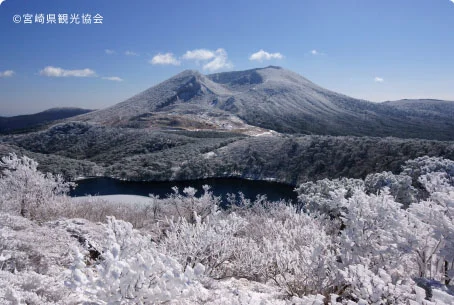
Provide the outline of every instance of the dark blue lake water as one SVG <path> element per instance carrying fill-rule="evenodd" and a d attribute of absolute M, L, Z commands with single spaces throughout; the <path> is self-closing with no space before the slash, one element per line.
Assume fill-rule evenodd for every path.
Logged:
<path fill-rule="evenodd" d="M 273 182 L 249 180 L 234 178 L 215 178 L 185 181 L 157 182 L 138 182 L 124 181 L 108 178 L 91 178 L 78 181 L 76 189 L 71 191 L 70 195 L 74 197 L 89 195 L 103 195 L 124 194 L 148 196 L 150 194 L 159 195 L 161 198 L 173 193 L 172 187 L 177 186 L 181 191 L 186 187 L 193 187 L 198 191 L 197 196 L 203 192 L 202 185 L 210 185 L 215 196 L 221 196 L 223 203 L 226 203 L 226 195 L 229 193 L 235 193 L 242 192 L 246 198 L 253 200 L 260 194 L 266 195 L 269 200 L 273 201 L 281 199 L 294 201 L 295 203 L 297 199 L 297 195 L 294 191 L 294 186 Z"/>

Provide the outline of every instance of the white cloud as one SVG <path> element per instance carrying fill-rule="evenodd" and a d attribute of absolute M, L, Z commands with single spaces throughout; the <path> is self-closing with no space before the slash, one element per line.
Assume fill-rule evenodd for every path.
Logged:
<path fill-rule="evenodd" d="M 122 82 L 123 80 L 122 78 L 114 76 L 110 77 L 102 77 L 102 79 L 112 81 Z"/>
<path fill-rule="evenodd" d="M 159 53 L 153 57 L 149 62 L 150 63 L 154 65 L 158 65 L 156 64 L 163 65 L 180 65 L 181 62 L 177 59 L 174 57 L 173 53 L 167 53 L 163 54 Z"/>
<path fill-rule="evenodd" d="M 16 73 L 12 70 L 8 70 L 4 71 L 0 71 L 0 77 L 11 77 Z"/>
<path fill-rule="evenodd" d="M 204 70 L 215 71 L 222 69 L 229 68 L 233 67 L 232 63 L 228 60 L 228 56 L 226 50 L 222 48 L 215 50 L 216 51 L 205 49 L 200 49 L 188 50 L 182 57 L 182 59 L 189 60 L 194 60 L 198 64 L 202 61 Z"/>
<path fill-rule="evenodd" d="M 233 67 L 232 63 L 228 60 L 227 52 L 222 47 L 214 51 L 206 49 L 199 49 L 189 50 L 179 58 L 185 60 L 194 60 L 198 65 L 201 61 L 203 65 L 202 67 L 204 70 L 215 71 L 222 69 L 229 68 Z M 154 65 L 158 64 L 165 65 L 180 65 L 181 61 L 174 56 L 173 53 L 164 53 L 166 54 L 159 53 L 152 58 L 149 62 Z"/>
<path fill-rule="evenodd" d="M 263 60 L 280 59 L 284 58 L 284 56 L 280 53 L 279 52 L 275 53 L 271 53 L 267 52 L 262 49 L 257 52 L 253 54 L 249 57 L 249 60 L 253 61 L 257 61 L 262 62 Z"/>
<path fill-rule="evenodd" d="M 320 51 L 316 49 L 313 49 L 308 53 L 314 56 L 326 56 L 326 53 Z"/>
<path fill-rule="evenodd" d="M 117 53 L 113 50 L 109 49 L 105 49 L 105 53 L 109 55 L 115 54 Z"/>
<path fill-rule="evenodd" d="M 218 48 L 214 53 L 214 58 L 203 66 L 203 70 L 216 71 L 222 69 L 226 69 L 234 67 L 232 63 L 228 61 L 228 57 L 227 52 L 222 48 Z"/>
<path fill-rule="evenodd" d="M 96 77 L 96 73 L 92 70 L 87 68 L 86 69 L 76 70 L 68 70 L 57 67 L 49 66 L 47 66 L 38 73 L 42 76 L 53 77 Z"/>
<path fill-rule="evenodd" d="M 183 59 L 190 60 L 194 60 L 198 61 L 209 60 L 215 57 L 215 52 L 205 49 L 194 49 L 196 50 L 188 51 L 182 56 Z"/>
<path fill-rule="evenodd" d="M 126 52 L 125 50 L 125 55 L 130 56 L 139 56 L 139 54 L 135 52 L 128 50 Z"/>
<path fill-rule="evenodd" d="M 385 82 L 384 81 L 384 79 L 380 77 L 375 77 L 374 80 L 374 82 L 381 83 Z"/>

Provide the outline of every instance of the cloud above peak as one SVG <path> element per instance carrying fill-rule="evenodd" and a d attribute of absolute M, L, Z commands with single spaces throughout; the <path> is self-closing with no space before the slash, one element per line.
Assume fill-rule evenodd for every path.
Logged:
<path fill-rule="evenodd" d="M 223 69 L 229 69 L 233 67 L 233 64 L 229 61 L 227 53 L 225 49 L 221 48 L 214 50 L 205 49 L 201 48 L 202 49 L 195 49 L 186 51 L 182 56 L 178 58 L 172 53 L 159 53 L 154 56 L 149 62 L 150 64 L 157 65 L 172 65 L 177 66 L 181 65 L 182 61 L 194 61 L 197 65 L 201 64 L 203 69 L 211 72 L 216 71 Z"/>
<path fill-rule="evenodd" d="M 167 53 L 163 53 L 165 54 L 159 53 L 152 58 L 152 59 L 148 62 L 154 65 L 173 65 L 177 66 L 181 64 L 181 63 L 178 59 L 174 57 L 173 53 L 169 53 L 171 52 Z"/>
<path fill-rule="evenodd" d="M 96 73 L 92 70 L 87 68 L 78 70 L 67 70 L 59 67 L 47 66 L 38 73 L 42 76 L 53 77 L 96 77 Z"/>
<path fill-rule="evenodd" d="M 215 52 L 205 49 L 194 49 L 196 50 L 191 50 L 186 52 L 182 57 L 183 59 L 190 60 L 202 61 L 203 60 L 209 60 L 215 57 Z"/>
<path fill-rule="evenodd" d="M 284 57 L 281 53 L 277 52 L 275 53 L 271 53 L 267 52 L 262 49 L 257 52 L 252 54 L 249 58 L 249 60 L 253 61 L 257 61 L 261 62 L 265 60 L 278 59 L 283 59 Z"/>
<path fill-rule="evenodd" d="M 222 48 L 220 48 L 215 51 L 215 55 L 213 59 L 207 63 L 203 65 L 203 69 L 206 70 L 211 71 L 215 71 L 223 69 L 229 69 L 233 67 L 233 64 L 228 60 L 228 56 L 226 51 Z"/>
<path fill-rule="evenodd" d="M 226 50 L 222 48 L 218 48 L 217 50 L 200 49 L 188 50 L 182 57 L 182 59 L 190 61 L 191 60 L 195 61 L 197 65 L 201 63 L 203 64 L 202 68 L 211 72 L 217 71 L 223 69 L 229 69 L 233 67 L 233 64 L 229 61 L 228 56 Z"/>

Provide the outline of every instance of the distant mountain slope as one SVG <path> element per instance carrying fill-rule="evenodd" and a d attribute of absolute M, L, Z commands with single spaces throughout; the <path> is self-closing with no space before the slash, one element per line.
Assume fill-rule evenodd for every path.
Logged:
<path fill-rule="evenodd" d="M 435 117 L 422 111 L 418 112 L 388 103 L 374 103 L 349 97 L 323 88 L 295 73 L 278 67 L 272 66 L 265 68 L 214 74 L 205 76 L 196 71 L 187 70 L 119 104 L 75 118 L 79 120 L 111 126 L 160 129 L 165 128 L 224 130 L 237 131 L 250 134 L 262 132 L 269 129 L 285 133 L 370 136 L 393 136 L 405 138 L 420 138 L 446 140 L 454 140 L 454 122 L 446 118 Z"/>
<path fill-rule="evenodd" d="M 0 117 L 0 133 L 6 133 L 15 131 L 20 130 L 27 130 L 27 129 L 55 121 L 71 117 L 78 115 L 87 113 L 93 111 L 91 110 L 76 108 L 53 108 L 42 112 L 34 114 L 28 115 L 24 115 L 9 117 Z"/>
<path fill-rule="evenodd" d="M 454 120 L 454 101 L 450 101 L 431 99 L 402 99 L 404 100 L 390 101 L 384 102 L 383 104 L 389 105 L 402 110 L 418 115 Z"/>

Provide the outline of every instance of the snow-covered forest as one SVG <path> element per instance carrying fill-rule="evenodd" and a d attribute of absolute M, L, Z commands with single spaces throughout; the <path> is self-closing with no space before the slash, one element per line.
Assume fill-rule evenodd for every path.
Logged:
<path fill-rule="evenodd" d="M 454 304 L 454 250 L 454 161 L 435 157 L 422 157 L 408 161 L 403 165 L 399 174 L 385 172 L 370 174 L 364 179 L 343 178 L 302 183 L 297 189 L 299 201 L 296 205 L 285 202 L 269 202 L 264 196 L 250 202 L 239 194 L 229 194 L 229 207 L 222 207 L 207 185 L 202 196 L 197 197 L 193 188 L 185 188 L 182 194 L 177 190 L 166 198 L 151 197 L 145 202 L 112 203 L 95 197 L 74 201 L 66 195 L 73 184 L 64 181 L 61 176 L 41 173 L 32 159 L 12 154 L 2 158 L 0 184 L 0 304 L 353 304 Z"/>
<path fill-rule="evenodd" d="M 434 157 L 442 157 L 454 160 L 454 142 L 417 139 L 362 137 L 345 136 L 273 134 L 247 137 L 238 133 L 207 131 L 173 131 L 112 127 L 108 127 L 79 122 L 57 124 L 43 131 L 0 137 L 0 154 L 5 155 L 14 152 L 18 155 L 26 155 L 39 162 L 39 170 L 59 174 L 70 180 L 80 177 L 99 176 L 138 181 L 156 181 L 189 180 L 213 177 L 238 177 L 256 180 L 273 180 L 294 185 L 298 185 L 303 182 L 328 178 L 332 179 L 342 177 L 363 178 L 370 173 L 386 171 L 398 172 L 405 161 L 427 155 Z"/>

